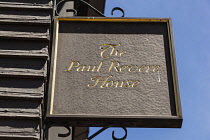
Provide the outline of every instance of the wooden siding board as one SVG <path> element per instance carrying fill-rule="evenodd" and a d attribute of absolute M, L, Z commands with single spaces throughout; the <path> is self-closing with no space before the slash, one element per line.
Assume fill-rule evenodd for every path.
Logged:
<path fill-rule="evenodd" d="M 30 19 L 27 17 L 12 18 L 0 17 L 0 22 L 9 24 L 10 23 L 18 23 L 33 24 L 47 24 L 51 23 L 51 21 L 47 19 L 42 19 L 38 20 L 36 19 L 40 17 L 30 18 Z"/>
<path fill-rule="evenodd" d="M 14 23 L 19 24 L 17 23 L 22 24 L 20 23 L 29 24 L 47 24 L 51 23 L 51 19 L 50 21 L 49 17 L 33 16 L 22 16 L 12 15 L 9 17 L 6 15 L 1 15 L 0 13 L 0 20 L 1 24 L 5 23 L 8 24 Z"/>
<path fill-rule="evenodd" d="M 2 118 L 1 120 L 0 118 L 0 140 L 2 136 L 3 137 L 7 137 L 12 139 L 17 137 L 18 138 L 25 138 L 38 139 L 36 140 L 40 139 L 40 125 L 39 120 L 30 120 L 22 119 L 18 120 L 12 119 L 6 119 Z"/>
<path fill-rule="evenodd" d="M 7 18 L 14 17 L 15 14 L 17 17 L 21 17 L 25 16 L 34 18 L 35 17 L 43 17 L 40 19 L 49 19 L 51 18 L 50 13 L 51 15 L 51 12 L 47 10 L 42 10 L 26 9 L 28 10 L 24 9 L 17 9 L 9 8 L 3 9 L 5 8 L 0 8 L 1 9 L 0 14 L 2 16 L 6 16 L 7 14 Z"/>
<path fill-rule="evenodd" d="M 19 31 L 20 35 L 22 33 L 26 33 L 37 34 L 35 33 L 44 34 L 49 34 L 49 27 L 45 25 L 33 25 L 29 24 L 31 25 L 19 24 L 15 24 L 15 27 L 14 24 L 2 24 L 1 23 L 0 28 L 1 31 L 10 32 L 18 33 Z"/>
<path fill-rule="evenodd" d="M 38 140 L 40 138 L 28 137 L 17 137 L 19 138 L 15 137 L 9 136 L 11 137 L 7 136 L 5 137 L 1 137 L 1 140 Z"/>
<path fill-rule="evenodd" d="M 38 40 L 40 41 L 34 40 L 25 40 L 9 39 L 0 39 L 1 44 L 0 47 L 0 52 L 17 53 L 24 53 L 41 54 L 48 54 L 48 48 L 49 46 L 48 41 L 42 41 Z"/>
<path fill-rule="evenodd" d="M 11 38 L 20 39 L 24 39 L 39 40 L 48 40 L 50 39 L 49 34 L 50 33 L 38 33 L 22 32 L 6 31 L 0 31 L 0 38 Z"/>
<path fill-rule="evenodd" d="M 41 138 L 41 128 L 40 128 L 42 117 L 42 104 L 44 96 L 47 71 L 47 67 L 49 56 L 48 50 L 50 38 L 51 18 L 53 7 L 53 2 L 50 0 L 1 0 L 0 5 L 0 55 L 1 59 L 0 60 L 0 139 L 5 140 L 33 140 L 31 139 L 40 140 Z"/>
<path fill-rule="evenodd" d="M 39 9 L 25 9 L 21 7 L 15 9 L 15 7 L 11 8 L 1 7 L 1 4 L 0 7 L 0 24 L 7 22 L 7 24 L 15 23 L 18 24 L 24 23 L 25 24 L 45 24 L 49 25 L 51 22 L 51 11 L 47 10 Z"/>
<path fill-rule="evenodd" d="M 48 57 L 48 52 L 44 50 L 30 50 L 32 51 L 24 50 L 25 51 L 21 50 L 11 50 L 13 51 L 7 50 L 1 50 L 0 48 L 0 55 L 6 55 L 8 56 L 12 55 L 19 56 L 24 56 L 28 57 L 26 56 L 31 57 L 29 56 L 34 57 Z"/>
<path fill-rule="evenodd" d="M 23 89 L 19 88 L 0 88 L 0 98 L 4 98 L 6 97 L 7 99 L 12 98 L 21 98 L 27 100 L 35 100 L 39 99 L 39 100 L 43 98 L 44 94 L 44 89 L 27 89 L 21 88 Z"/>
<path fill-rule="evenodd" d="M 11 77 L 0 77 L 0 84 L 2 88 L 19 88 L 27 90 L 32 90 L 36 89 L 39 90 L 43 90 L 44 92 L 44 87 L 45 81 L 43 79 L 35 78 L 27 78 Z"/>
<path fill-rule="evenodd" d="M 31 101 L 18 99 L 0 99 L 0 107 L 1 105 L 0 112 L 0 118 L 11 117 L 17 119 L 21 117 L 22 118 L 37 118 L 37 119 L 41 118 L 41 106 L 40 101 Z"/>
<path fill-rule="evenodd" d="M 50 10 L 52 9 L 52 5 L 51 3 L 45 4 L 30 3 L 12 2 L 13 3 L 9 2 L 0 2 L 0 8 L 9 8 L 20 9 L 18 8 L 23 9 L 21 8 L 26 9 L 30 9 L 45 10 Z"/>
<path fill-rule="evenodd" d="M 0 70 L 9 70 L 8 72 L 13 70 L 17 72 L 18 72 L 19 69 L 20 73 L 22 71 L 23 73 L 25 69 L 26 70 L 33 72 L 35 75 L 38 71 L 39 73 L 44 70 L 44 66 L 46 63 L 46 59 L 40 58 L 36 58 L 30 57 L 32 58 L 18 57 L 1 57 L 0 62 Z"/>
<path fill-rule="evenodd" d="M 0 77 L 16 77 L 25 78 L 23 77 L 30 78 L 45 78 L 44 74 L 40 73 L 31 73 L 26 71 L 24 72 L 6 72 L 0 71 Z"/>
<path fill-rule="evenodd" d="M 23 118 L 31 118 L 35 119 L 33 118 L 37 119 L 42 117 L 41 116 L 39 113 L 41 110 L 36 111 L 36 112 L 31 110 L 19 109 L 0 109 L 0 118 L 7 118 L 9 117 L 14 118 L 16 119 L 20 117 Z"/>
<path fill-rule="evenodd" d="M 15 3 L 29 4 L 52 4 L 52 0 L 1 0 L 1 2 Z"/>
<path fill-rule="evenodd" d="M 32 53 L 26 52 L 16 53 L 15 51 L 11 52 L 5 51 L 0 51 L 0 57 L 14 57 L 29 58 L 46 58 L 47 59 L 48 58 L 48 54 L 44 53 L 40 52 L 42 51 L 34 52 L 30 52 Z"/>
<path fill-rule="evenodd" d="M 4 92 L 0 91 L 0 98 L 8 98 L 6 99 L 11 98 L 21 98 L 29 100 L 39 100 L 43 99 L 43 93 L 37 93 L 23 92 L 14 92 L 10 91 L 12 92 L 7 91 L 6 93 L 6 91 Z"/>
<path fill-rule="evenodd" d="M 29 62 L 27 65 L 27 60 L 29 59 L 30 62 L 30 58 L 26 58 L 25 58 L 26 63 L 22 63 L 24 62 L 24 58 L 22 61 L 18 61 L 18 58 L 12 57 L 13 59 L 12 58 L 9 62 L 9 57 L 5 59 L 3 58 L 0 59 L 0 77 L 14 77 L 31 78 L 46 78 L 46 70 L 45 65 L 47 65 L 46 62 L 47 61 L 43 59 L 43 61 L 38 61 L 31 64 Z M 11 63 L 12 60 L 16 61 L 16 63 Z M 33 62 L 32 60 L 31 58 L 31 62 Z M 34 59 L 37 60 L 39 59 Z M 38 63 L 40 64 L 35 64 Z"/>

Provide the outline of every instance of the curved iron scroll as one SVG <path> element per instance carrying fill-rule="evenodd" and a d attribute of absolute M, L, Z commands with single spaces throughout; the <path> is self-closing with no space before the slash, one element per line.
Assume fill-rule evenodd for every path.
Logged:
<path fill-rule="evenodd" d="M 88 138 L 85 140 L 91 140 L 98 135 L 107 129 L 111 127 L 104 127 L 102 128 L 98 131 L 92 135 Z M 114 136 L 115 132 L 113 130 L 112 135 L 112 139 L 115 140 L 125 140 L 127 137 L 127 131 L 126 127 L 122 127 L 125 132 L 125 135 L 121 138 L 117 138 Z"/>
<path fill-rule="evenodd" d="M 58 137 L 66 137 L 70 136 L 71 132 L 71 130 L 69 126 L 64 126 L 68 131 L 68 133 L 64 134 L 58 134 Z"/>
<path fill-rule="evenodd" d="M 106 17 L 104 14 L 97 9 L 87 2 L 83 0 L 79 0 L 79 2 L 81 2 L 90 8 L 99 15 L 103 17 Z M 125 15 L 125 13 L 123 9 L 119 7 L 114 7 L 111 12 L 111 15 L 115 14 L 114 13 L 114 11 L 118 10 L 122 12 L 122 16 L 120 17 L 124 17 Z M 73 1 L 71 0 L 62 0 L 56 5 L 56 9 L 55 12 L 57 16 L 59 16 L 58 9 L 59 5 L 63 4 L 68 1 Z M 77 17 L 77 10 L 75 9 L 66 9 L 66 12 L 73 12 L 75 17 L 76 15 Z"/>
<path fill-rule="evenodd" d="M 123 131 L 124 129 L 125 135 L 121 138 L 116 138 L 115 135 L 115 131 L 112 131 L 112 139 L 115 140 L 125 140 L 127 137 L 127 131 L 126 127 L 122 127 Z M 63 134 L 58 134 L 58 137 L 66 137 L 70 136 L 72 131 L 71 132 L 70 126 L 66 125 L 63 125 L 59 124 L 58 126 L 62 126 L 65 127 L 68 131 L 67 133 Z M 85 140 L 91 140 L 107 129 L 111 127 L 104 127 L 102 128 L 92 135 Z M 45 129 L 44 133 L 44 137 L 43 140 L 47 140 L 46 137 L 47 139 L 46 135 L 48 134 L 49 127 L 50 128 L 53 126 L 57 126 L 56 124 L 57 123 L 52 123 L 52 124 L 47 126 Z"/>
<path fill-rule="evenodd" d="M 112 136 L 113 140 L 125 140 L 127 137 L 127 129 L 125 127 L 121 127 L 124 129 L 125 133 L 125 135 L 121 138 L 116 138 L 114 135 L 114 131 L 112 132 Z"/>
<path fill-rule="evenodd" d="M 119 7 L 116 7 L 112 9 L 111 14 L 112 16 L 115 10 L 118 10 L 122 12 L 122 16 L 120 17 L 124 17 L 125 15 L 125 13 L 123 9 Z"/>
<path fill-rule="evenodd" d="M 63 4 L 68 1 L 73 1 L 71 0 L 62 0 L 58 2 L 56 6 L 55 12 L 57 16 L 59 16 L 58 9 L 59 5 Z M 73 12 L 75 17 L 76 15 L 77 17 L 77 10 L 75 9 L 66 9 L 66 12 Z"/>
<path fill-rule="evenodd" d="M 48 131 L 52 126 L 61 126 L 65 127 L 68 131 L 67 133 L 63 134 L 59 133 L 58 136 L 59 137 L 66 137 L 70 136 L 72 132 L 70 128 L 71 127 L 65 124 L 61 125 L 59 122 L 59 125 L 57 125 L 57 123 L 50 122 L 52 123 L 49 125 L 50 124 L 46 125 L 46 129 L 45 127 L 43 135 L 43 140 L 47 140 L 47 137 Z"/>

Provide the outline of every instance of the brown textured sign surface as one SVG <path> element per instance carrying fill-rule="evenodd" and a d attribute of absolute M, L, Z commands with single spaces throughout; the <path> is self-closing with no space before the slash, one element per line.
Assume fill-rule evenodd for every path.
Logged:
<path fill-rule="evenodd" d="M 110 124 L 114 126 L 119 126 L 123 125 L 127 126 L 144 127 L 180 127 L 182 118 L 179 100 L 173 47 L 169 19 L 119 19 L 101 18 L 93 19 L 69 18 L 71 19 L 58 18 L 55 23 L 54 42 L 53 48 L 51 74 L 49 94 L 48 117 L 57 119 L 65 117 L 78 126 L 98 126 Z"/>

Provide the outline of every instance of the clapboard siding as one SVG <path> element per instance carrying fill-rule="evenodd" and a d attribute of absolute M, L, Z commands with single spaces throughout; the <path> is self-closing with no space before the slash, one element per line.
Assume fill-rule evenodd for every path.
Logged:
<path fill-rule="evenodd" d="M 38 25 L 28 24 L 24 25 L 24 23 L 9 24 L 5 23 L 0 23 L 0 38 L 13 38 L 26 40 L 30 39 L 37 40 L 49 40 L 49 27 L 45 25 Z"/>
<path fill-rule="evenodd" d="M 18 32 L 22 33 L 23 32 L 27 32 L 32 34 L 35 33 L 49 33 L 49 29 L 48 26 L 44 25 L 30 25 L 32 24 L 28 25 L 20 24 L 15 24 L 15 27 L 14 24 L 9 24 L 3 23 L 5 24 L 0 24 L 0 27 L 1 31 L 7 31 Z"/>
<path fill-rule="evenodd" d="M 19 9 L 26 9 L 37 10 L 35 9 L 40 10 L 52 10 L 52 1 L 48 0 L 18 0 L 20 1 L 16 0 L 1 0 L 0 3 L 0 8 L 5 9 L 3 8 Z"/>
<path fill-rule="evenodd" d="M 0 39 L 1 44 L 0 47 L 0 52 L 4 52 L 6 53 L 8 52 L 9 54 L 13 53 L 17 53 L 34 54 L 48 54 L 48 41 L 44 41 L 30 40 L 22 40 L 6 39 Z"/>
<path fill-rule="evenodd" d="M 38 5 L 49 5 L 53 2 L 49 0 L 1 0 L 1 2 L 9 2 L 10 4 L 17 3 L 21 3 L 27 5 L 35 5 L 33 4 Z"/>
<path fill-rule="evenodd" d="M 21 88 L 0 88 L 0 97 L 3 98 L 9 99 L 10 98 L 15 99 L 20 98 L 18 99 L 33 100 L 41 100 L 43 97 L 44 91 L 44 87 L 40 88 L 31 89 L 27 88 L 29 89 L 23 88 L 25 89 Z"/>
<path fill-rule="evenodd" d="M 47 58 L 48 56 L 48 54 L 43 54 L 45 53 L 41 51 L 35 52 L 36 51 L 32 52 L 20 51 L 12 51 L 4 50 L 0 50 L 0 57 L 15 57 L 30 58 Z"/>
<path fill-rule="evenodd" d="M 0 118 L 10 117 L 11 118 L 23 117 L 24 118 L 34 118 L 36 119 L 41 118 L 41 106 L 39 101 L 33 101 L 33 102 L 29 100 L 22 100 L 12 99 L 14 100 L 8 99 L 0 99 L 0 107 L 1 105 L 0 112 Z"/>
<path fill-rule="evenodd" d="M 1 52 L 0 54 L 1 56 L 5 56 L 4 57 L 0 57 L 0 76 L 7 77 L 23 77 L 23 76 L 27 77 L 42 78 L 46 78 L 47 72 L 46 74 L 47 69 L 46 62 L 44 58 L 32 57 L 27 56 L 25 59 L 25 56 L 21 58 L 21 55 L 15 56 L 17 55 L 13 55 L 13 57 L 5 55 L 6 54 L 1 55 Z M 14 63 L 15 62 L 17 63 Z"/>
<path fill-rule="evenodd" d="M 5 140 L 23 139 L 32 140 L 41 140 L 41 132 L 43 100 L 46 87 L 47 68 L 48 66 L 50 37 L 51 19 L 53 5 L 51 0 L 1 0 L 0 3 L 0 139 Z"/>
<path fill-rule="evenodd" d="M 3 23 L 7 22 L 8 23 L 31 23 L 35 24 L 37 23 L 42 24 L 46 24 L 51 22 L 50 16 L 50 12 L 48 10 L 46 11 L 42 11 L 46 9 L 36 9 L 36 7 L 34 8 L 29 9 L 21 8 L 21 7 L 17 9 L 13 8 L 2 8 L 0 5 L 0 21 Z M 51 8 L 50 6 L 49 8 Z"/>
<path fill-rule="evenodd" d="M 40 78 L 29 78 L 29 77 L 27 78 L 23 77 L 25 78 L 17 77 L 0 77 L 0 84 L 1 86 L 0 91 L 2 87 L 3 88 L 4 88 L 8 90 L 11 89 L 16 88 L 27 91 L 30 90 L 35 90 L 35 89 L 39 91 L 39 90 L 43 90 L 44 88 L 45 80 Z"/>
<path fill-rule="evenodd" d="M 44 61 L 44 57 L 43 59 L 41 58 L 30 57 L 28 58 L 18 56 L 20 57 L 9 57 L 3 56 L 5 57 L 0 57 L 1 58 L 0 61 L 0 68 L 14 68 L 21 69 L 38 70 L 43 70 L 44 66 L 47 63 Z M 13 62 L 17 61 L 16 62 L 16 63 Z"/>
<path fill-rule="evenodd" d="M 36 40 L 49 40 L 49 34 L 45 33 L 35 33 L 25 32 L 21 32 L 5 31 L 0 31 L 0 38 L 6 38 L 17 39 L 21 39 Z"/>
<path fill-rule="evenodd" d="M 16 138 L 28 138 L 28 140 L 34 140 L 34 139 L 38 140 L 40 137 L 40 127 L 39 120 L 37 120 L 31 119 L 33 120 L 25 119 L 24 120 L 18 119 L 13 119 L 10 118 L 6 119 L 1 119 L 0 124 L 0 131 L 1 137 L 0 139 L 4 139 L 7 138 L 9 140 L 14 140 Z"/>
<path fill-rule="evenodd" d="M 21 8 L 25 9 L 40 10 L 51 10 L 52 6 L 52 3 L 41 4 L 31 3 L 24 3 L 18 2 L 20 3 L 16 2 L 13 2 L 3 1 L 1 2 L 0 3 L 0 8 L 3 8 L 1 9 L 5 8 L 18 9 L 23 9 Z"/>

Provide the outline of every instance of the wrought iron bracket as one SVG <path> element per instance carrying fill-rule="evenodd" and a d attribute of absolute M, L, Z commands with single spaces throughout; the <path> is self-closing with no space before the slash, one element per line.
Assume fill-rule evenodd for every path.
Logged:
<path fill-rule="evenodd" d="M 67 137 L 71 135 L 72 131 L 70 127 L 72 127 L 67 124 L 69 123 L 62 123 L 48 122 L 46 125 L 46 126 L 43 133 L 43 138 L 44 136 L 43 140 L 47 140 L 47 135 L 50 128 L 54 126 L 60 126 L 65 127 L 68 131 L 68 132 L 64 134 L 58 133 L 58 137 Z"/>
<path fill-rule="evenodd" d="M 62 0 L 58 2 L 56 6 L 55 12 L 57 16 L 59 16 L 58 9 L 58 8 L 60 5 L 65 3 L 69 1 L 73 1 L 71 0 Z M 66 9 L 66 12 L 73 12 L 75 17 L 76 15 L 77 17 L 77 10 L 75 9 Z"/>
<path fill-rule="evenodd" d="M 93 6 L 87 2 L 83 0 L 80 0 L 78 1 L 84 4 L 98 14 L 99 16 L 106 17 L 105 15 Z M 61 1 L 57 3 L 55 11 L 56 15 L 59 16 L 58 9 L 59 5 L 60 5 L 69 1 L 73 1 L 71 0 L 61 0 Z M 117 10 L 122 12 L 122 16 L 120 17 L 124 17 L 125 15 L 125 13 L 123 9 L 119 7 L 114 7 L 111 12 L 111 15 L 114 15 L 114 11 L 116 11 Z M 75 17 L 76 15 L 77 17 L 77 10 L 75 9 L 66 9 L 66 12 L 73 12 Z"/>
<path fill-rule="evenodd" d="M 112 9 L 111 14 L 112 15 L 113 15 L 115 10 L 118 10 L 122 12 L 122 16 L 120 17 L 124 17 L 125 15 L 125 13 L 123 9 L 119 7 L 116 7 Z"/>
<path fill-rule="evenodd" d="M 102 128 L 96 132 L 86 139 L 87 140 L 91 140 L 107 129 L 111 127 L 104 127 Z M 121 138 L 116 138 L 115 135 L 115 131 L 112 131 L 112 139 L 115 140 L 125 140 L 127 137 L 127 131 L 126 127 L 122 127 L 122 128 L 125 132 L 125 135 Z"/>
<path fill-rule="evenodd" d="M 61 133 L 58 134 L 58 137 L 67 137 L 71 135 L 72 133 L 72 131 L 70 127 L 72 126 L 68 125 L 69 124 L 65 122 L 61 123 L 52 122 L 48 122 L 45 128 L 43 133 L 44 137 L 43 140 L 47 140 L 47 137 L 48 131 L 51 127 L 56 126 L 60 126 L 65 127 L 68 131 L 68 132 L 63 134 Z M 86 140 L 91 140 L 97 136 L 101 133 L 109 128 L 111 128 L 111 126 L 106 126 L 108 127 L 104 127 L 100 129 L 96 132 L 87 138 Z M 125 140 L 127 137 L 127 131 L 126 127 L 121 127 L 124 131 L 125 133 L 123 137 L 121 138 L 116 138 L 115 135 L 115 131 L 112 131 L 112 139 L 115 140 Z"/>

